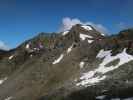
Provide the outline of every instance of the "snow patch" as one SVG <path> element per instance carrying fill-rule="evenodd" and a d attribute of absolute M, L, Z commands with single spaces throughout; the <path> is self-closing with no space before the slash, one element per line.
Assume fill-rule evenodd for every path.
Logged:
<path fill-rule="evenodd" d="M 84 25 L 85 26 L 80 26 L 83 28 L 89 31 L 92 30 L 93 30 L 90 26 Z"/>
<path fill-rule="evenodd" d="M 82 39 L 80 40 L 85 40 L 87 38 L 92 38 L 94 37 L 84 34 L 80 34 L 80 36 L 78 36 Z"/>
<path fill-rule="evenodd" d="M 72 51 L 73 45 L 72 45 L 67 49 L 67 53 L 70 53 Z"/>
<path fill-rule="evenodd" d="M 9 60 L 13 59 L 14 55 L 12 55 L 8 58 Z"/>
<path fill-rule="evenodd" d="M 96 85 L 94 84 L 98 83 L 106 78 L 106 76 L 102 76 L 102 77 L 99 76 L 90 78 L 89 74 L 88 77 L 87 77 L 83 78 L 84 77 L 83 75 L 82 77 L 83 79 L 80 81 L 82 82 L 77 83 L 76 86 L 83 86 L 88 87 L 86 86 Z M 85 74 L 86 77 L 88 75 Z"/>
<path fill-rule="evenodd" d="M 106 57 L 106 56 L 111 54 L 111 50 L 105 51 L 103 49 L 101 50 L 100 51 L 97 55 L 96 58 L 102 58 Z"/>
<path fill-rule="evenodd" d="M 55 60 L 52 64 L 57 64 L 58 63 L 63 59 L 64 55 L 62 53 L 59 58 Z"/>
<path fill-rule="evenodd" d="M 90 71 L 86 73 L 83 73 L 83 76 L 80 77 L 81 80 L 86 79 L 88 79 L 94 76 L 95 72 L 96 71 Z"/>
<path fill-rule="evenodd" d="M 85 64 L 85 62 L 81 61 L 83 62 L 80 62 L 79 66 L 81 67 L 79 68 L 83 68 Z"/>
<path fill-rule="evenodd" d="M 41 49 L 37 48 L 33 48 L 33 51 L 39 51 Z"/>
<path fill-rule="evenodd" d="M 28 49 L 29 49 L 30 45 L 28 43 L 25 48 Z"/>
<path fill-rule="evenodd" d="M 107 96 L 105 95 L 100 95 L 102 96 L 97 96 L 96 99 L 101 100 L 102 100 Z"/>
<path fill-rule="evenodd" d="M 106 76 L 101 76 L 103 77 L 98 76 L 96 77 L 92 77 L 95 75 L 95 71 L 90 71 L 86 73 L 83 73 L 83 74 L 80 78 L 81 81 L 75 85 L 78 86 L 85 86 L 85 87 L 93 85 L 96 83 L 98 83 L 106 78 Z"/>
<path fill-rule="evenodd" d="M 88 43 L 91 43 L 95 40 L 88 40 Z"/>
<path fill-rule="evenodd" d="M 69 32 L 70 31 L 65 31 L 61 34 L 64 36 L 68 34 Z"/>
<path fill-rule="evenodd" d="M 103 33 L 100 34 L 103 36 L 105 36 L 105 34 Z"/>
<path fill-rule="evenodd" d="M 126 49 L 123 50 L 123 51 L 115 56 L 111 56 L 111 51 L 106 51 L 102 50 L 98 53 L 97 58 L 103 58 L 103 62 L 101 63 L 97 69 L 90 71 L 86 73 L 82 73 L 84 74 L 80 77 L 81 82 L 80 82 L 75 85 L 80 86 L 80 85 L 83 86 L 87 86 L 94 85 L 94 84 L 99 82 L 105 79 L 106 79 L 106 78 L 105 74 L 104 76 L 99 76 L 95 77 L 96 73 L 99 73 L 104 74 L 118 68 L 122 65 L 129 62 L 129 61 L 133 60 L 133 56 L 130 55 L 126 53 Z M 120 59 L 120 62 L 115 66 L 106 67 L 106 63 L 107 64 L 117 59 Z"/>
<path fill-rule="evenodd" d="M 14 97 L 8 97 L 4 100 L 10 100 Z"/>
<path fill-rule="evenodd" d="M 124 49 L 123 52 L 120 53 L 115 56 L 111 56 L 111 51 L 107 51 L 101 50 L 97 56 L 97 58 L 104 58 L 102 63 L 100 65 L 98 69 L 96 69 L 96 72 L 104 73 L 103 74 L 118 68 L 122 65 L 126 63 L 128 63 L 128 62 L 133 60 L 133 56 L 126 53 L 126 49 Z M 115 66 L 106 67 L 105 65 L 115 60 L 116 60 L 119 59 L 120 60 L 119 63 Z"/>
<path fill-rule="evenodd" d="M 109 90 L 102 90 L 102 92 L 107 92 Z"/>
<path fill-rule="evenodd" d="M 7 80 L 7 77 L 4 78 L 0 80 L 0 85 L 4 83 L 5 80 Z"/>

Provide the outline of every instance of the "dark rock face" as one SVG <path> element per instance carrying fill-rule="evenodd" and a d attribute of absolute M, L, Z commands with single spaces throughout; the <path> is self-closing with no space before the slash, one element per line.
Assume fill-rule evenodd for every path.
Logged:
<path fill-rule="evenodd" d="M 37 36 L 31 39 L 26 41 L 15 49 L 7 51 L 0 51 L 0 79 L 4 82 L 1 82 L 0 87 L 0 100 L 109 100 L 118 98 L 123 100 L 127 98 L 133 99 L 133 37 L 133 33 L 132 29 L 121 31 L 118 35 L 112 36 L 105 36 L 96 30 L 91 26 L 74 25 L 64 36 L 63 33 L 57 34 L 54 33 L 50 35 L 49 34 L 41 33 Z"/>

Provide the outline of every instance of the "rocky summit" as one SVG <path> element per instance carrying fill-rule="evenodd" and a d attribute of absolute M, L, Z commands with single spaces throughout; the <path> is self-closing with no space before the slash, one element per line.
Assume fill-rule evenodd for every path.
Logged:
<path fill-rule="evenodd" d="M 121 31 L 116 35 L 109 36 L 105 34 L 98 32 L 96 29 L 89 25 L 83 25 L 77 24 L 70 29 L 64 32 L 56 33 L 48 34 L 50 33 L 41 33 L 37 36 L 33 38 L 26 41 L 17 47 L 13 49 L 8 51 L 0 50 L 0 100 L 133 100 L 133 29 L 129 29 Z"/>

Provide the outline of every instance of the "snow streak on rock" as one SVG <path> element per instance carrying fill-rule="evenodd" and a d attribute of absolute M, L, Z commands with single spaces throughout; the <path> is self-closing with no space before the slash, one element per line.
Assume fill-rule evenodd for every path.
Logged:
<path fill-rule="evenodd" d="M 80 68 L 83 68 L 85 64 L 85 62 L 81 61 L 83 62 L 80 62 L 79 66 L 80 64 Z"/>
<path fill-rule="evenodd" d="M 62 33 L 63 36 L 67 35 L 69 32 L 70 31 L 66 31 Z"/>
<path fill-rule="evenodd" d="M 28 49 L 29 49 L 30 45 L 28 43 L 25 48 Z"/>
<path fill-rule="evenodd" d="M 102 96 L 97 96 L 96 99 L 101 100 L 102 100 L 107 96 L 105 95 L 100 95 Z"/>
<path fill-rule="evenodd" d="M 84 39 L 88 38 L 92 39 L 94 37 L 84 34 L 80 34 L 80 36 L 78 36 L 82 39 L 80 40 L 86 40 Z"/>
<path fill-rule="evenodd" d="M 4 78 L 0 80 L 0 86 L 6 79 L 7 81 L 7 77 Z"/>
<path fill-rule="evenodd" d="M 52 64 L 57 64 L 58 63 L 63 59 L 64 55 L 62 53 L 59 58 L 55 60 Z"/>
<path fill-rule="evenodd" d="M 70 53 L 72 51 L 73 45 L 72 45 L 67 49 L 67 53 Z"/>
<path fill-rule="evenodd" d="M 9 58 L 9 60 L 13 59 L 14 55 L 11 55 Z"/>
<path fill-rule="evenodd" d="M 98 83 L 106 78 L 106 76 L 102 76 L 102 77 L 98 76 L 97 77 L 92 77 L 91 79 L 90 76 L 88 73 L 84 73 L 84 75 L 80 79 L 82 79 L 79 83 L 76 84 L 76 86 L 84 86 L 87 87 L 87 86 L 95 85 L 96 83 Z M 87 77 L 87 76 L 89 76 Z M 85 77 L 84 76 L 85 76 Z M 83 77 L 84 77 L 84 78 Z"/>
<path fill-rule="evenodd" d="M 85 26 L 80 26 L 83 28 L 89 31 L 92 30 L 93 30 L 90 26 L 84 25 Z"/>
<path fill-rule="evenodd" d="M 88 40 L 88 43 L 91 43 L 95 40 Z"/>
<path fill-rule="evenodd" d="M 14 97 L 8 97 L 4 100 L 10 100 Z"/>

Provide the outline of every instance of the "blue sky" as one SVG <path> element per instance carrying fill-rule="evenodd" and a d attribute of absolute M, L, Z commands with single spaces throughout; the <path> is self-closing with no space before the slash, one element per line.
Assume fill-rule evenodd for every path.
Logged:
<path fill-rule="evenodd" d="M 133 26 L 133 0 L 0 0 L 0 42 L 4 42 L 4 46 L 5 44 L 11 48 L 15 47 L 24 41 L 34 36 L 39 32 L 54 32 L 59 30 L 62 25 L 62 19 L 66 17 L 70 18 L 71 19 L 75 19 L 75 18 L 83 22 L 89 22 L 101 25 L 108 30 L 109 34 L 116 33 L 120 31 L 121 29 Z"/>

